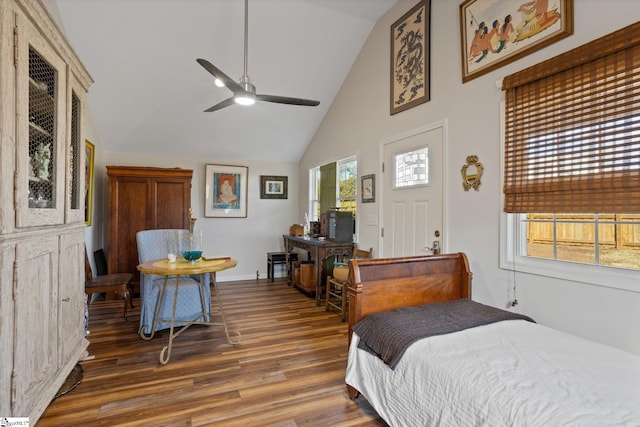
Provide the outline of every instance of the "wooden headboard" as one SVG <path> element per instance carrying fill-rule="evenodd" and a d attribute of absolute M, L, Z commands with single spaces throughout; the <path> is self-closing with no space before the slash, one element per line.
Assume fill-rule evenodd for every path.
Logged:
<path fill-rule="evenodd" d="M 349 262 L 349 339 L 352 332 L 352 326 L 367 315 L 378 312 L 391 310 L 399 307 L 412 306 L 435 302 L 441 302 L 471 297 L 471 288 L 472 274 L 469 269 L 468 259 L 464 253 L 457 253 L 429 256 L 419 256 L 395 258 L 365 259 L 354 259 Z"/>

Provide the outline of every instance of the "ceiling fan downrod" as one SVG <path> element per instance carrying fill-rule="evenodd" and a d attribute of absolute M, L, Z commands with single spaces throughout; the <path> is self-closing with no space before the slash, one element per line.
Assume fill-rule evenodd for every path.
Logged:
<path fill-rule="evenodd" d="M 244 65 L 243 74 L 240 79 L 239 83 L 246 93 L 242 94 L 236 94 L 234 99 L 237 104 L 244 105 L 251 105 L 255 103 L 255 86 L 250 81 L 248 74 L 248 0 L 245 0 L 244 27 Z"/>

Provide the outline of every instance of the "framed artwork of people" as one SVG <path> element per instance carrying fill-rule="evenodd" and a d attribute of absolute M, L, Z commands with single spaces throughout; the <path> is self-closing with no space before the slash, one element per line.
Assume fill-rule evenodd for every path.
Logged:
<path fill-rule="evenodd" d="M 462 79 L 463 83 L 498 68 L 570 35 L 573 33 L 573 0 L 465 0 L 460 6 L 460 21 L 462 61 Z"/>
<path fill-rule="evenodd" d="M 247 218 L 247 195 L 248 167 L 244 166 L 221 165 L 210 164 L 206 165 L 205 198 L 205 217 L 216 217 Z"/>

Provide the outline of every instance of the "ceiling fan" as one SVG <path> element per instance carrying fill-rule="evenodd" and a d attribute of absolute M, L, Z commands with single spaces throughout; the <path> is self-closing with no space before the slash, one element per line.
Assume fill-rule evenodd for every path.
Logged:
<path fill-rule="evenodd" d="M 235 103 L 243 105 L 252 105 L 257 100 L 285 104 L 308 106 L 315 106 L 319 105 L 319 101 L 298 98 L 261 94 L 256 94 L 255 86 L 251 83 L 247 73 L 248 51 L 248 0 L 245 0 L 244 45 L 244 72 L 238 83 L 237 83 L 215 66 L 205 59 L 198 58 L 197 62 L 215 77 L 217 86 L 225 86 L 233 92 L 233 96 L 224 100 L 217 104 L 203 111 L 212 112 L 223 108 Z"/>

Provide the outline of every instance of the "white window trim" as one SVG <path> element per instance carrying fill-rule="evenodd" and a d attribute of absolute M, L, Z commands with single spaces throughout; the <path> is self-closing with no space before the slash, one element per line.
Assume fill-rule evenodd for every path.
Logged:
<path fill-rule="evenodd" d="M 309 184 L 308 213 L 308 217 L 310 221 L 318 221 L 321 219 L 317 217 L 317 213 L 314 207 L 314 201 L 319 203 L 319 200 L 315 199 L 311 196 L 313 194 L 314 196 L 318 193 L 314 191 L 317 190 L 316 186 L 315 175 L 319 170 L 321 166 L 315 166 L 317 167 L 310 168 L 308 173 L 309 179 Z"/>
<path fill-rule="evenodd" d="M 517 219 L 518 214 L 508 214 L 501 211 L 500 218 L 499 261 L 501 269 L 540 276 L 559 279 L 605 287 L 636 292 L 640 293 L 640 271 L 605 266 L 536 258 L 522 255 L 523 251 L 519 245 L 523 238 L 520 223 Z M 504 144 L 505 104 L 503 100 L 500 105 L 500 120 L 501 128 L 500 132 L 501 152 L 500 188 L 504 187 Z M 504 205 L 504 194 L 500 190 L 500 210 Z M 519 234 L 520 238 L 516 239 Z"/>

